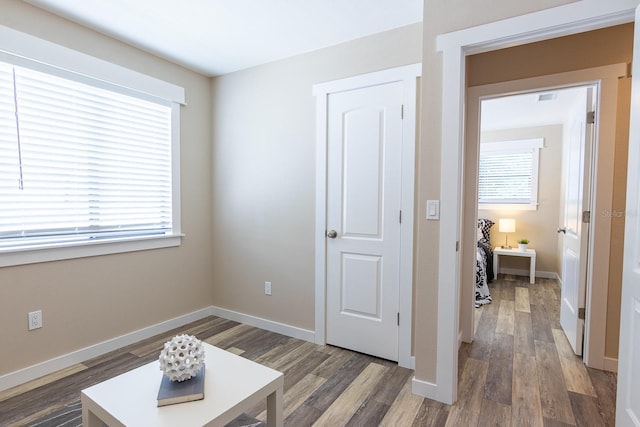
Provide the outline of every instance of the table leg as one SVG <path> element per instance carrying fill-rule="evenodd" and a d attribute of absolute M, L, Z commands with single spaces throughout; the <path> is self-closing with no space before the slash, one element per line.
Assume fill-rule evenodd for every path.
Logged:
<path fill-rule="evenodd" d="M 494 252 L 493 261 L 493 269 L 494 275 L 493 279 L 496 280 L 497 280 L 498 276 L 499 260 L 499 254 L 495 253 Z"/>
<path fill-rule="evenodd" d="M 281 386 L 272 393 L 267 397 L 267 427 L 282 427 L 284 423 L 283 422 L 283 387 Z"/>
<path fill-rule="evenodd" d="M 86 406 L 82 406 L 82 427 L 102 427 L 105 425 L 100 418 L 86 408 Z"/>
<path fill-rule="evenodd" d="M 536 257 L 534 256 L 531 257 L 530 266 L 530 284 L 534 284 L 535 282 L 535 275 L 536 261 Z"/>

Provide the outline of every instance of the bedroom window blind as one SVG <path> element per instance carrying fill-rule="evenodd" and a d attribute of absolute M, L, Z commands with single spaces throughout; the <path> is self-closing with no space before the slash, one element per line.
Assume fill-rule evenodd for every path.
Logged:
<path fill-rule="evenodd" d="M 172 104 L 152 101 L 88 83 L 69 79 L 0 61 L 0 249 L 80 241 L 164 234 L 172 231 L 172 132 Z"/>
<path fill-rule="evenodd" d="M 482 143 L 480 153 L 478 191 L 479 204 L 486 209 L 486 205 L 518 205 L 532 207 L 537 207 L 539 150 L 543 145 L 543 139 L 528 140 L 488 143 Z"/>

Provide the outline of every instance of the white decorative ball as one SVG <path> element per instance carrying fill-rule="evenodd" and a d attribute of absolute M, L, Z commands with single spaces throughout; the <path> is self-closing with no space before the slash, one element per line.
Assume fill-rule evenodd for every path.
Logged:
<path fill-rule="evenodd" d="M 173 337 L 170 341 L 165 343 L 164 347 L 159 356 L 160 368 L 171 381 L 184 381 L 196 376 L 197 373 L 203 365 L 205 357 L 202 342 L 194 336 L 184 334 Z"/>

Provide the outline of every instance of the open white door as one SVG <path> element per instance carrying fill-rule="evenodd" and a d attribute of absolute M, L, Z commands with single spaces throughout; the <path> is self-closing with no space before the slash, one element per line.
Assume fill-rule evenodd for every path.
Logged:
<path fill-rule="evenodd" d="M 402 137 L 402 118 L 401 113 L 403 86 L 402 82 L 394 82 L 329 94 L 327 113 L 328 156 L 327 203 L 327 343 L 392 360 L 398 361 L 398 339 L 400 232 Z"/>
<path fill-rule="evenodd" d="M 585 212 L 589 212 L 590 166 L 590 155 L 594 134 L 594 125 L 587 120 L 588 114 L 593 111 L 593 88 L 589 87 L 580 96 L 580 100 L 573 110 L 566 150 L 565 201 L 563 227 L 557 231 L 562 234 L 562 273 L 560 323 L 576 355 L 582 355 L 585 319 L 584 312 L 586 294 L 587 254 L 589 229 Z"/>
<path fill-rule="evenodd" d="M 640 27 L 636 25 L 634 40 L 634 57 L 632 75 L 632 88 L 627 185 L 623 277 L 621 306 L 620 341 L 618 364 L 618 382 L 616 412 L 616 426 L 640 426 L 640 214 L 640 147 L 640 63 Z M 636 11 L 636 24 L 640 21 L 640 6 Z"/>

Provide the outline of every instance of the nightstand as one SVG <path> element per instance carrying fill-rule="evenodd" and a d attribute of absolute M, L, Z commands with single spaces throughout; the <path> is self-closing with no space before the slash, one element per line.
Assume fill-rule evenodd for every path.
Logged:
<path fill-rule="evenodd" d="M 496 247 L 493 251 L 493 261 L 494 279 L 498 279 L 497 278 L 499 271 L 499 260 L 500 256 L 510 256 L 530 258 L 530 284 L 535 284 L 535 279 L 536 253 L 534 249 L 527 249 L 526 251 L 522 251 L 516 248 L 512 249 L 507 249 L 500 247 Z"/>

